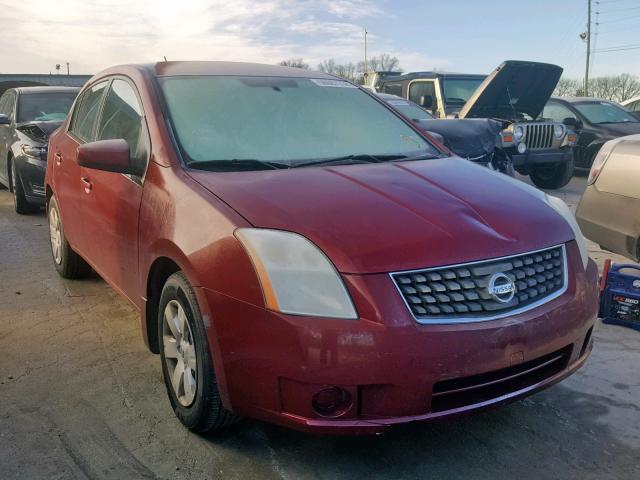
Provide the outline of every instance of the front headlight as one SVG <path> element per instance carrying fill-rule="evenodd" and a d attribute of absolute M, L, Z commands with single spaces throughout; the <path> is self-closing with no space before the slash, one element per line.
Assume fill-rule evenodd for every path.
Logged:
<path fill-rule="evenodd" d="M 357 319 L 357 314 L 353 304 L 340 276 L 333 265 L 323 252 L 305 237 L 295 233 L 277 230 L 250 228 L 238 228 L 234 234 L 245 248 L 251 258 L 262 288 L 267 308 L 279 312 L 298 315 L 328 317 L 344 319 Z"/>
<path fill-rule="evenodd" d="M 560 198 L 545 194 L 547 203 L 565 219 L 573 231 L 575 239 L 579 249 L 583 266 L 586 269 L 588 261 L 588 253 L 587 244 L 573 213 L 566 203 Z"/>
<path fill-rule="evenodd" d="M 563 137 L 564 136 L 566 131 L 566 127 L 562 124 L 556 124 L 554 127 L 554 134 L 555 138 L 559 139 Z"/>
<path fill-rule="evenodd" d="M 513 131 L 513 137 L 515 141 L 515 142 L 519 142 L 523 139 L 524 135 L 524 128 L 521 126 L 516 126 Z"/>
<path fill-rule="evenodd" d="M 27 156 L 38 159 L 42 159 L 46 158 L 47 154 L 47 147 L 38 147 L 25 144 L 21 146 L 22 153 Z"/>

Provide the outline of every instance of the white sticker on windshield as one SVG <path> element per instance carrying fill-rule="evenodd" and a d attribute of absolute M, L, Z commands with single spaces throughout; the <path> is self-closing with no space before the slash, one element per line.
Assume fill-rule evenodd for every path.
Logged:
<path fill-rule="evenodd" d="M 342 80 L 326 79 L 310 79 L 313 83 L 321 87 L 327 87 L 350 88 L 358 88 L 358 87 L 348 82 Z"/>
<path fill-rule="evenodd" d="M 390 105 L 397 106 L 406 106 L 410 104 L 406 101 L 400 100 L 399 101 L 395 100 L 392 100 L 388 102 Z"/>

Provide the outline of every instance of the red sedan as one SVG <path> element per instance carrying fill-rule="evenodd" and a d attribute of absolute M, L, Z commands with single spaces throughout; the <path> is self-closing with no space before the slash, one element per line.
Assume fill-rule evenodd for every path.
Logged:
<path fill-rule="evenodd" d="M 47 204 L 54 266 L 64 278 L 79 278 L 94 269 L 140 312 L 143 337 L 151 351 L 160 355 L 168 395 L 177 416 L 189 428 L 199 432 L 220 428 L 242 414 L 303 430 L 328 433 L 380 433 L 394 424 L 451 416 L 528 395 L 571 374 L 587 360 L 598 302 L 596 269 L 569 208 L 562 202 L 522 183 L 443 153 L 413 126 L 379 100 L 348 82 L 321 73 L 277 66 L 215 62 L 167 62 L 150 65 L 116 67 L 97 74 L 81 91 L 64 125 L 51 136 L 46 177 Z"/>

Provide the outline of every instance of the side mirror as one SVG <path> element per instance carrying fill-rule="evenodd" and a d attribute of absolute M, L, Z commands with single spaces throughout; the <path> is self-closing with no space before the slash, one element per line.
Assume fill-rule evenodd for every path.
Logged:
<path fill-rule="evenodd" d="M 580 120 L 572 117 L 568 117 L 562 120 L 562 122 L 565 126 L 573 128 L 574 130 L 578 130 L 582 128 L 583 124 Z"/>
<path fill-rule="evenodd" d="M 77 151 L 78 165 L 96 170 L 135 175 L 139 175 L 138 169 L 133 166 L 131 162 L 130 151 L 128 143 L 123 139 L 110 139 L 91 142 L 78 146 Z"/>
<path fill-rule="evenodd" d="M 420 106 L 426 109 L 431 109 L 433 106 L 433 97 L 430 95 L 420 96 Z"/>
<path fill-rule="evenodd" d="M 9 125 L 11 124 L 11 120 L 10 119 L 7 115 L 3 114 L 0 114 L 0 125 Z"/>

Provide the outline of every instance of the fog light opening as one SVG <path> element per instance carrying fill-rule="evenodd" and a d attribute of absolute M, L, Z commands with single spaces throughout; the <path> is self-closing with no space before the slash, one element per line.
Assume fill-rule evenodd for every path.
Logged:
<path fill-rule="evenodd" d="M 525 143 L 519 143 L 517 147 L 517 149 L 518 153 L 523 154 L 525 153 L 527 148 Z"/>
<path fill-rule="evenodd" d="M 312 406 L 314 413 L 321 417 L 330 418 L 336 418 L 341 416 L 348 412 L 353 406 L 352 394 L 343 388 L 333 386 L 324 388 L 314 395 L 312 401 Z"/>

